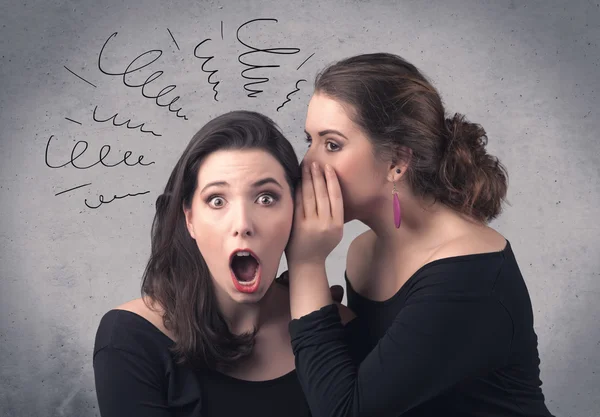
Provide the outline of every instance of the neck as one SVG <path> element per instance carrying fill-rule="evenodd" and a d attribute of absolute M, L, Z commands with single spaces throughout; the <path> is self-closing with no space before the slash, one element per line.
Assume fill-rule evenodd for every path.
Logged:
<path fill-rule="evenodd" d="M 421 198 L 414 195 L 404 187 L 399 195 L 401 210 L 401 226 L 397 229 L 394 224 L 393 205 L 393 195 L 383 197 L 375 204 L 369 206 L 378 208 L 365 214 L 358 219 L 374 231 L 383 248 L 394 250 L 401 246 L 426 247 L 434 247 L 440 244 L 450 236 L 456 235 L 460 225 L 465 223 L 463 216 L 446 206 L 429 198 Z"/>
<path fill-rule="evenodd" d="M 220 311 L 227 323 L 231 332 L 235 334 L 241 334 L 251 332 L 255 329 L 259 329 L 269 321 L 275 315 L 272 314 L 272 300 L 278 289 L 276 288 L 277 284 L 272 283 L 270 287 L 260 301 L 256 303 L 240 303 L 233 300 L 226 294 L 217 294 L 217 298 Z"/>

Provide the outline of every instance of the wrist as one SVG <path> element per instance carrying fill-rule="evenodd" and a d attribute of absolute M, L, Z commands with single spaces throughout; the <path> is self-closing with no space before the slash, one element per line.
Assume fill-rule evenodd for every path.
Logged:
<path fill-rule="evenodd" d="M 300 275 L 307 278 L 314 276 L 318 276 L 324 274 L 326 269 L 324 258 L 323 260 L 316 260 L 306 261 L 292 262 L 288 263 L 288 269 L 291 280 L 293 275 Z"/>
<path fill-rule="evenodd" d="M 293 320 L 301 317 L 332 303 L 331 295 L 326 274 L 325 262 L 303 262 L 288 265 L 289 276 L 290 302 L 291 314 Z"/>

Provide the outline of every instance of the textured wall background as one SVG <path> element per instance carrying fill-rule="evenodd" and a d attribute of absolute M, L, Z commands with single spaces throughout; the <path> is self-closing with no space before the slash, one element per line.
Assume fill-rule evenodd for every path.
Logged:
<path fill-rule="evenodd" d="M 4 0 L 0 6 L 0 382 L 0 415 L 5 416 L 98 416 L 93 380 L 91 356 L 96 326 L 106 310 L 139 295 L 140 277 L 149 252 L 149 232 L 155 199 L 181 151 L 196 130 L 212 117 L 229 110 L 243 108 L 259 110 L 274 118 L 293 142 L 300 157 L 304 154 L 303 123 L 314 74 L 327 63 L 353 54 L 382 50 L 398 53 L 419 66 L 438 86 L 450 111 L 460 111 L 489 131 L 489 151 L 499 156 L 510 172 L 509 207 L 494 225 L 512 242 L 533 299 L 542 360 L 542 378 L 550 409 L 558 416 L 598 416 L 600 412 L 600 248 L 600 146 L 598 142 L 600 91 L 600 6 L 597 1 L 489 1 L 465 0 L 433 1 L 176 1 L 141 0 L 27 1 Z M 343 240 L 328 263 L 330 283 L 343 283 L 344 256 L 349 243 L 364 227 L 349 223 Z M 187 119 L 143 96 L 141 87 L 126 87 L 122 76 L 104 74 L 98 67 L 99 56 L 103 72 L 120 73 L 151 63 L 125 79 L 126 84 L 140 84 L 155 71 L 164 71 L 143 90 L 150 97 L 172 84 L 158 103 L 166 106 L 176 95 L 181 97 L 171 108 Z M 130 150 L 128 161 L 111 168 L 96 162 L 104 145 L 104 165 L 114 165 Z M 243 76 L 268 78 L 268 82 L 253 85 Z M 114 125 L 132 119 L 128 127 Z"/>

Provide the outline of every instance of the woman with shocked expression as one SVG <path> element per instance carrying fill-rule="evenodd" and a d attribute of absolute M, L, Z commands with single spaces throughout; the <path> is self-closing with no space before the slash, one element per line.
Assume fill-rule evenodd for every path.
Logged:
<path fill-rule="evenodd" d="M 292 147 L 271 120 L 257 113 L 237 111 L 210 120 L 192 139 L 173 170 L 163 193 L 158 199 L 152 234 L 151 256 L 144 273 L 141 298 L 126 303 L 106 313 L 99 326 L 94 349 L 94 369 L 98 401 L 102 417 L 233 416 L 309 416 L 309 411 L 297 379 L 287 326 L 290 320 L 288 288 L 274 280 L 290 234 L 293 216 L 293 193 L 300 174 L 297 158 Z"/>
<path fill-rule="evenodd" d="M 276 274 L 280 259 L 288 239 L 293 213 L 293 205 L 289 186 L 286 181 L 283 169 L 271 155 L 261 150 L 224 150 L 215 152 L 206 158 L 198 172 L 198 186 L 190 205 L 184 209 L 187 227 L 191 236 L 196 242 L 199 250 L 205 259 L 214 281 L 217 299 L 223 312 L 230 312 L 234 315 L 240 309 L 246 320 L 250 320 L 249 310 L 258 310 L 257 302 L 262 299 Z"/>

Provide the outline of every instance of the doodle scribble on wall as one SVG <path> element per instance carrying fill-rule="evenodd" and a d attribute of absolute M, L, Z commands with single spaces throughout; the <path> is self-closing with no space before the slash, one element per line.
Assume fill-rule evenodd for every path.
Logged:
<path fill-rule="evenodd" d="M 170 28 L 166 28 L 165 42 L 175 46 L 171 49 L 181 54 L 189 53 L 200 63 L 198 71 L 206 75 L 203 79 L 211 92 L 211 99 L 217 102 L 228 100 L 221 94 L 223 67 L 223 59 L 236 59 L 236 64 L 241 66 L 239 73 L 242 83 L 239 88 L 248 99 L 260 99 L 266 85 L 270 83 L 269 73 L 288 70 L 280 63 L 273 63 L 273 57 L 300 54 L 302 50 L 298 47 L 264 46 L 265 41 L 277 44 L 282 37 L 280 32 L 284 27 L 276 18 L 256 18 L 244 22 L 235 29 L 235 41 L 245 49 L 235 57 L 209 53 L 207 48 L 216 47 L 228 37 L 225 22 L 221 21 L 219 34 L 211 34 L 189 46 L 178 42 L 177 35 Z M 103 43 L 99 49 L 96 65 L 98 72 L 87 74 L 81 74 L 64 65 L 64 69 L 76 78 L 85 88 L 102 89 L 103 83 L 115 79 L 120 80 L 125 88 L 139 91 L 141 101 L 151 100 L 157 106 L 174 115 L 179 122 L 185 122 L 189 120 L 185 110 L 185 103 L 180 92 L 185 92 L 173 82 L 173 76 L 160 66 L 164 50 L 159 48 L 149 49 L 137 55 L 126 65 L 120 67 L 109 59 L 109 52 L 113 56 L 123 55 L 114 52 L 119 51 L 118 32 L 113 32 Z M 99 144 L 97 160 L 84 166 L 78 159 L 91 152 L 89 141 L 77 140 L 73 146 L 68 146 L 71 155 L 59 161 L 49 155 L 51 148 L 56 155 L 58 149 L 64 149 L 68 139 L 61 139 L 61 135 L 51 135 L 46 142 L 44 160 L 47 167 L 53 169 L 75 169 L 87 172 L 91 170 L 97 175 L 98 168 L 111 169 L 121 165 L 134 169 L 144 169 L 156 164 L 138 152 L 136 157 L 133 150 L 127 150 L 117 157 L 109 144 Z M 64 114 L 64 119 L 82 128 L 87 128 L 91 125 L 102 125 L 102 129 L 126 129 L 137 132 L 151 140 L 163 137 L 162 129 L 148 128 L 153 124 L 151 120 L 139 120 L 129 102 L 127 109 L 118 108 L 118 100 L 108 105 L 90 104 L 89 119 L 76 119 Z M 88 209 L 97 209 L 106 204 L 125 199 L 148 194 L 150 190 L 132 190 L 120 190 L 109 197 L 100 194 L 94 199 L 84 198 L 83 203 Z M 292 100 L 292 96 L 300 90 L 300 84 L 307 80 L 299 76 L 293 86 L 284 87 L 278 94 L 283 98 L 275 109 L 278 113 Z M 53 195 L 59 196 L 87 189 L 94 184 L 93 177 L 65 187 Z M 256 39 L 246 33 L 251 28 L 262 34 L 267 30 L 274 30 L 278 36 L 260 36 Z M 314 56 L 314 52 L 303 59 L 293 71 L 300 71 L 304 64 Z M 146 68 L 155 70 L 147 77 L 141 76 L 141 71 Z"/>

